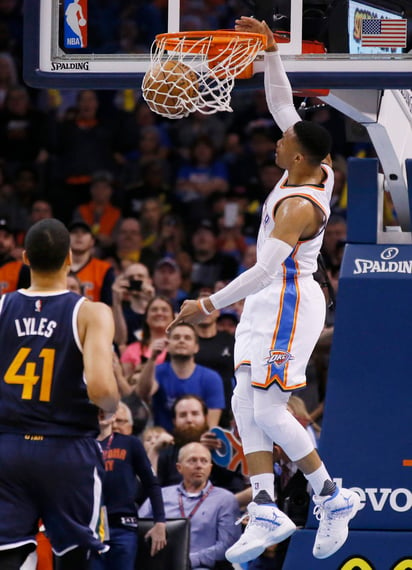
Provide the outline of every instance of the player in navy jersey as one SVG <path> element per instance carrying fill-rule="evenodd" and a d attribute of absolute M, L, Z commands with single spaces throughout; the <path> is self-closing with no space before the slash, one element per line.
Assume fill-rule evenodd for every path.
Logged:
<path fill-rule="evenodd" d="M 66 280 L 71 261 L 69 232 L 57 219 L 45 219 L 32 226 L 26 235 L 23 261 L 30 266 L 31 286 L 3 296 L 0 301 L 0 477 L 0 567 L 4 570 L 18 570 L 34 546 L 38 519 L 43 519 L 57 559 L 56 570 L 87 570 L 88 550 L 103 551 L 107 548 L 99 539 L 97 532 L 100 514 L 101 480 L 104 470 L 101 451 L 95 439 L 98 433 L 98 407 L 109 415 L 115 412 L 119 399 L 118 391 L 112 368 L 112 344 L 114 325 L 110 309 L 102 303 L 93 303 L 67 290 Z"/>

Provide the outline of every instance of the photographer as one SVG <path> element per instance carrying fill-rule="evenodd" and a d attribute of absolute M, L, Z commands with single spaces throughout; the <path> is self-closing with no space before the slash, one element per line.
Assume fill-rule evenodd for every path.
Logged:
<path fill-rule="evenodd" d="M 165 360 L 167 353 L 166 347 L 167 343 L 166 328 L 170 324 L 174 317 L 174 313 L 173 308 L 169 300 L 164 297 L 157 295 L 150 300 L 147 306 L 143 321 L 141 340 L 132 343 L 124 350 L 121 357 L 121 361 L 124 374 L 130 385 L 130 392 L 134 391 L 134 385 L 137 381 L 141 370 L 141 365 L 147 361 L 154 354 L 156 354 L 156 363 L 161 363 Z"/>
<path fill-rule="evenodd" d="M 115 323 L 115 341 L 121 353 L 127 345 L 138 340 L 141 331 L 143 326 L 144 315 L 149 301 L 154 295 L 154 291 L 147 267 L 143 264 L 139 263 L 134 263 L 127 267 L 124 272 L 117 277 L 114 282 L 112 288 L 112 306 Z"/>

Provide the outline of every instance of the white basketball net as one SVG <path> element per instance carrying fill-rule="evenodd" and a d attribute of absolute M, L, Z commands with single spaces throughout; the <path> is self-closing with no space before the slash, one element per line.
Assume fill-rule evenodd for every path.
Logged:
<path fill-rule="evenodd" d="M 171 51 L 166 51 L 165 44 L 168 38 L 162 38 L 152 45 L 151 56 L 151 67 L 147 72 L 143 81 L 142 94 L 148 105 L 153 111 L 165 117 L 176 119 L 184 117 L 196 111 L 206 114 L 212 114 L 221 111 L 232 111 L 230 104 L 235 78 L 249 66 L 264 47 L 261 40 L 254 38 L 245 38 L 234 35 L 227 44 L 222 46 L 220 53 L 215 56 L 210 56 L 209 51 L 213 38 L 213 34 L 196 40 L 188 47 L 185 43 L 185 36 L 177 40 L 176 47 Z M 190 72 L 184 75 L 185 83 L 185 88 L 179 87 L 175 71 L 171 80 L 167 76 L 172 74 L 167 68 L 167 62 L 180 62 L 189 68 Z M 157 80 L 159 67 L 164 71 L 165 81 L 157 91 L 148 80 L 145 88 L 145 80 L 150 77 L 154 79 L 153 70 L 156 70 Z M 170 101 L 160 105 L 155 103 L 159 96 L 164 98 L 166 88 L 171 95 Z"/>

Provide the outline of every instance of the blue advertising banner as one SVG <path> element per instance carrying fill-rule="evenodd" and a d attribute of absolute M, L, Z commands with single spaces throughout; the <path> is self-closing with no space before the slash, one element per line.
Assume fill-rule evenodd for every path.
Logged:
<path fill-rule="evenodd" d="M 346 245 L 337 300 L 336 320 L 328 378 L 325 412 L 319 450 L 330 473 L 340 485 L 355 489 L 360 495 L 363 506 L 351 526 L 358 529 L 412 530 L 412 443 L 411 414 L 412 390 L 412 246 Z M 312 528 L 317 528 L 316 520 L 310 517 L 307 525 Z"/>
<path fill-rule="evenodd" d="M 298 530 L 292 537 L 287 556 L 281 570 L 412 570 L 412 532 L 364 531 L 350 531 L 348 540 L 340 550 L 329 558 L 321 560 L 315 559 L 312 555 L 312 551 L 315 534 L 315 530 Z"/>

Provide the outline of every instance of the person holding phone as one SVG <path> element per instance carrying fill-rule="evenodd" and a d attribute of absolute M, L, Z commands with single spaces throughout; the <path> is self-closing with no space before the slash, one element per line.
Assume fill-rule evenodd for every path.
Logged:
<path fill-rule="evenodd" d="M 135 342 L 142 330 L 145 312 L 149 301 L 154 296 L 155 292 L 149 273 L 147 266 L 141 263 L 131 263 L 120 275 L 116 277 L 112 287 L 112 306 L 115 322 L 115 341 L 121 353 L 129 343 Z"/>
<path fill-rule="evenodd" d="M 167 344 L 166 329 L 174 317 L 174 312 L 173 307 L 168 299 L 162 296 L 157 295 L 150 300 L 147 306 L 143 321 L 142 335 L 141 340 L 132 343 L 126 348 L 121 356 L 121 360 L 123 371 L 130 385 L 130 390 L 128 394 L 122 394 L 122 396 L 127 396 L 133 392 L 136 381 L 135 374 L 138 376 L 140 373 L 141 365 L 151 357 L 153 351 L 159 352 L 156 358 L 157 365 L 165 361 L 167 350 Z"/>

